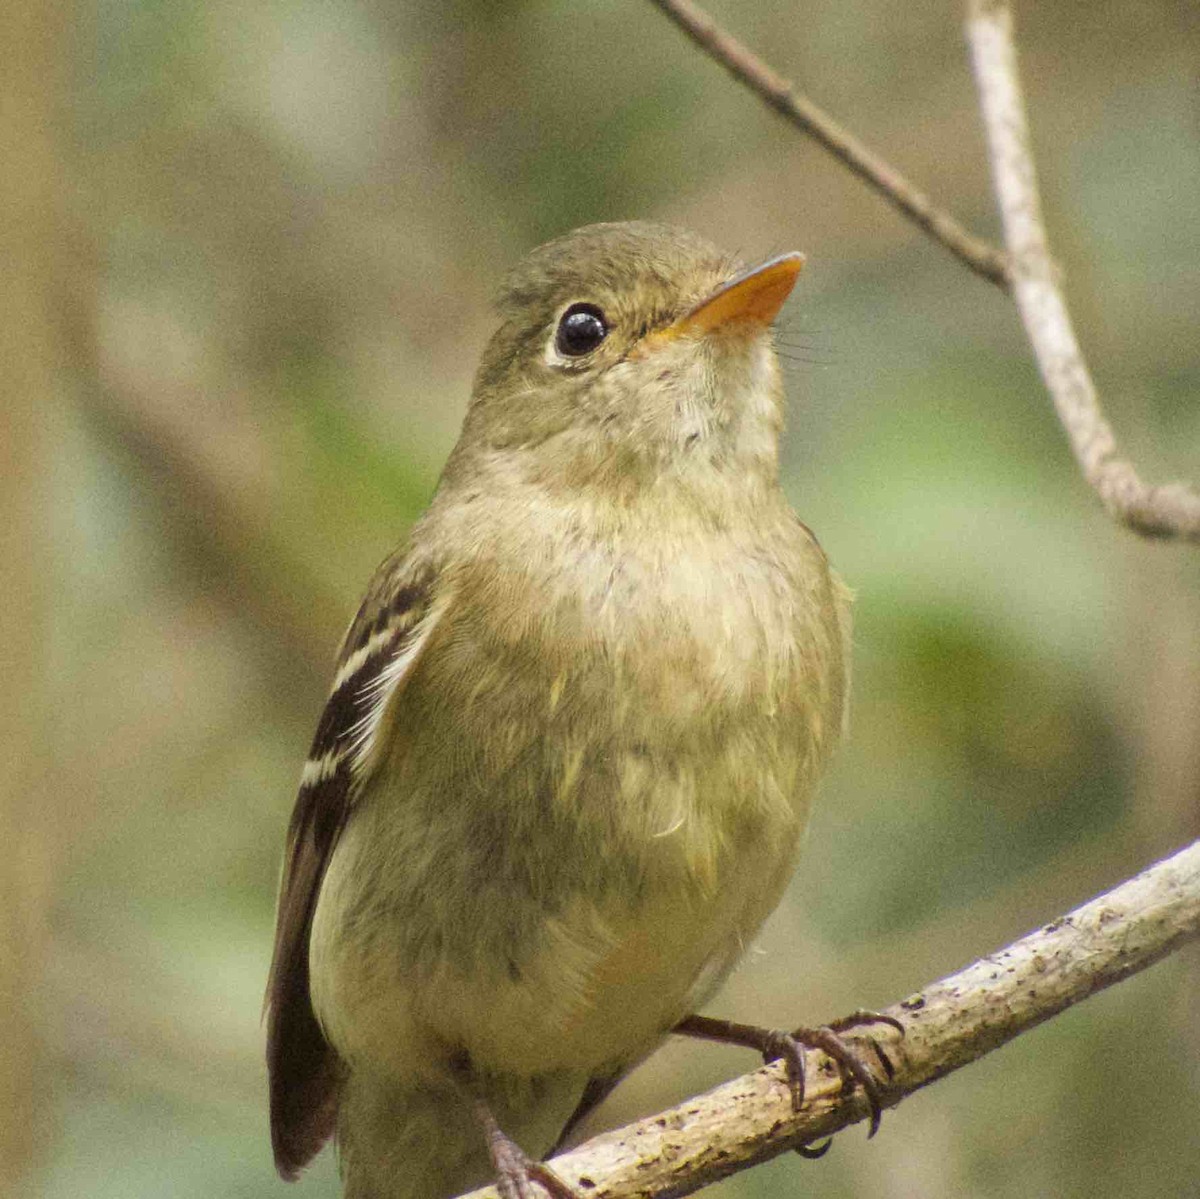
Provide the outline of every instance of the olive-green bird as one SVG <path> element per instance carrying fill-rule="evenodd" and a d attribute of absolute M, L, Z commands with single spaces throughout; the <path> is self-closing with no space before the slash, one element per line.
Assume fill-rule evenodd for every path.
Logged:
<path fill-rule="evenodd" d="M 792 872 L 814 789 L 846 720 L 850 626 L 848 593 L 779 488 L 778 455 L 784 400 L 771 326 L 804 261 L 789 253 L 750 270 L 691 233 L 642 222 L 587 226 L 537 249 L 508 276 L 499 302 L 502 323 L 485 350 L 462 430 L 428 510 L 377 573 L 342 645 L 332 689 L 305 766 L 288 836 L 268 997 L 271 1130 L 278 1169 L 292 1179 L 336 1131 L 347 1195 L 355 1199 L 442 1199 L 497 1177 L 508 1196 L 567 1190 L 537 1159 L 673 1029 L 712 1037 L 719 1022 L 688 1019 L 717 989 L 779 899 Z M 734 1029 L 729 1037 L 779 1055 L 779 1041 Z"/>

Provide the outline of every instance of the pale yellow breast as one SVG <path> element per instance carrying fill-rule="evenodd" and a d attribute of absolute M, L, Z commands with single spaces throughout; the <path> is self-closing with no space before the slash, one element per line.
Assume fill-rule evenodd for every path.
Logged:
<path fill-rule="evenodd" d="M 786 554 L 751 528 L 688 546 L 669 530 L 630 549 L 619 538 L 573 544 L 568 530 L 506 530 L 499 571 L 483 561 L 453 577 L 455 601 L 405 698 L 409 722 L 379 785 L 371 789 L 337 853 L 323 892 L 313 939 L 314 995 L 328 1033 L 345 1055 L 388 1063 L 397 1073 L 428 1073 L 464 1047 L 481 1067 L 501 1072 L 597 1069 L 636 1057 L 717 986 L 777 901 L 791 870 L 815 780 L 840 725 L 845 689 L 841 600 L 816 549 L 797 526 Z"/>

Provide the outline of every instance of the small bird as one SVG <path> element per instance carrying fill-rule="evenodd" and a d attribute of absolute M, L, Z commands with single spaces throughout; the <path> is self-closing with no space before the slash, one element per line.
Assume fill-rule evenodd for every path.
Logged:
<path fill-rule="evenodd" d="M 291 1180 L 335 1132 L 349 1199 L 442 1199 L 495 1178 L 507 1196 L 572 1193 L 539 1159 L 672 1030 L 749 1045 L 802 1070 L 793 1038 L 693 1015 L 714 993 L 779 900 L 792 872 L 814 789 L 844 726 L 849 684 L 849 594 L 780 489 L 777 462 L 784 398 L 771 327 L 804 262 L 793 252 L 748 269 L 695 235 L 657 224 L 631 221 L 583 227 L 537 249 L 508 275 L 498 304 L 502 322 L 483 354 L 463 428 L 427 511 L 376 574 L 344 639 L 289 826 L 267 1003 L 272 1143 L 280 1175 Z M 871 1076 L 829 1036 L 844 1078 L 870 1089 Z"/>

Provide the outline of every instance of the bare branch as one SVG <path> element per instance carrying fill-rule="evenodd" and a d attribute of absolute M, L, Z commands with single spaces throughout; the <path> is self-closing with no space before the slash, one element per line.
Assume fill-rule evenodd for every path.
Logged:
<path fill-rule="evenodd" d="M 1009 286 L 1007 260 L 1001 251 L 966 231 L 951 215 L 939 208 L 899 172 L 800 93 L 690 0 L 651 0 L 701 48 L 790 123 L 813 138 L 884 197 L 889 203 L 950 251 L 973 271 L 1006 290 Z"/>
<path fill-rule="evenodd" d="M 967 27 L 1012 275 L 1012 290 L 1044 380 L 1084 475 L 1112 516 L 1141 534 L 1200 540 L 1200 494 L 1182 482 L 1153 487 L 1142 482 L 1131 463 L 1119 455 L 1113 432 L 1101 410 L 1096 390 L 1078 346 L 1050 254 L 1038 192 L 1012 34 L 1012 16 L 1005 0 L 970 0 Z"/>
<path fill-rule="evenodd" d="M 885 1027 L 877 1034 L 896 1070 L 886 1092 L 887 1106 L 984 1055 L 1094 993 L 1137 973 L 1200 935 L 1200 841 L 1008 947 L 884 1010 L 907 1026 L 903 1041 Z M 808 1062 L 809 1092 L 802 1112 L 793 1114 L 787 1082 L 780 1065 L 765 1067 L 655 1116 L 597 1137 L 553 1162 L 555 1170 L 582 1195 L 602 1199 L 643 1199 L 684 1196 L 714 1181 L 868 1117 L 867 1106 L 859 1090 L 845 1098 L 825 1056 L 811 1052 Z M 498 1199 L 494 1187 L 473 1192 L 470 1199 Z"/>

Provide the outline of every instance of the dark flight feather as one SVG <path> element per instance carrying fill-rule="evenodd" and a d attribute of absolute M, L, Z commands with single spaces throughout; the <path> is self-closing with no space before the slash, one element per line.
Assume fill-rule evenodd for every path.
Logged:
<path fill-rule="evenodd" d="M 334 686 L 319 721 L 290 822 L 277 911 L 275 947 L 266 993 L 271 1138 L 279 1175 L 290 1180 L 316 1155 L 334 1131 L 341 1066 L 313 1011 L 309 987 L 309 939 L 320 888 L 337 840 L 352 810 L 356 789 L 363 781 L 355 750 L 362 722 L 378 699 L 377 686 L 385 669 L 409 646 L 428 609 L 434 572 L 398 569 L 395 555 L 382 565 L 341 646 Z"/>

